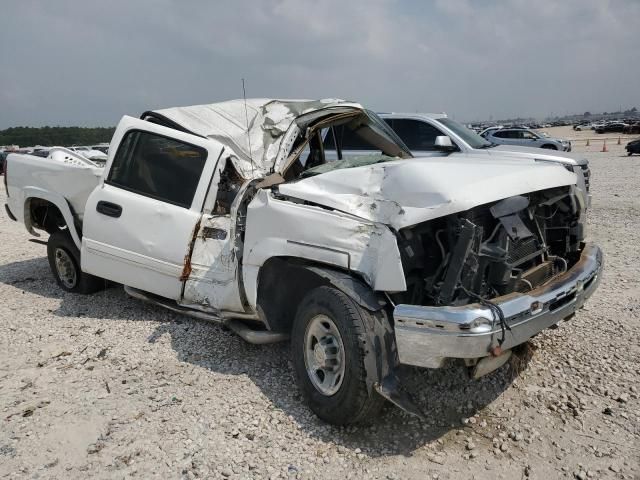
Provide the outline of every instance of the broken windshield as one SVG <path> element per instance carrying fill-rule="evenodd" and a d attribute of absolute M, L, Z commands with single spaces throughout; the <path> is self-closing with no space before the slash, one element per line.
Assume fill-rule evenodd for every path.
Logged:
<path fill-rule="evenodd" d="M 399 157 L 393 157 L 383 154 L 369 154 L 371 155 L 352 156 L 343 159 L 322 164 L 306 170 L 300 174 L 299 178 L 305 178 L 325 173 L 336 170 L 359 167 L 364 166 L 391 161 L 396 159 Z"/>
<path fill-rule="evenodd" d="M 288 181 L 305 176 L 317 175 L 326 171 L 388 161 L 394 158 L 412 158 L 410 150 L 390 127 L 373 112 L 356 108 L 337 111 L 313 112 L 309 115 L 303 115 L 296 120 L 299 129 L 297 137 L 292 143 L 287 158 L 283 163 L 281 181 Z M 343 162 L 342 135 L 336 135 L 336 129 L 348 130 L 363 143 L 368 145 L 373 154 L 354 160 L 353 155 L 348 155 L 348 160 Z M 327 139 L 334 144 L 333 149 L 324 144 Z"/>

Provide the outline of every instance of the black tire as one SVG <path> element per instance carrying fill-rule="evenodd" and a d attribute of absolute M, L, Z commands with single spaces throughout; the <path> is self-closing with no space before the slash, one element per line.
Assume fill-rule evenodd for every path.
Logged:
<path fill-rule="evenodd" d="M 376 417 L 385 400 L 373 390 L 367 388 L 365 363 L 368 355 L 374 355 L 366 325 L 370 324 L 371 314 L 342 292 L 329 286 L 321 286 L 309 292 L 300 303 L 294 322 L 291 338 L 292 360 L 298 385 L 311 410 L 323 420 L 331 424 L 340 425 L 368 422 Z M 344 376 L 337 392 L 331 395 L 324 394 L 313 384 L 306 367 L 305 358 L 306 344 L 305 339 L 308 326 L 319 314 L 330 318 L 338 329 L 344 349 Z"/>
<path fill-rule="evenodd" d="M 85 273 L 80 270 L 80 254 L 68 230 L 58 230 L 50 235 L 47 244 L 47 254 L 50 267 L 57 284 L 64 290 L 71 293 L 90 294 L 106 288 L 106 281 L 98 277 Z M 66 275 L 60 272 L 57 265 L 57 259 L 60 259 L 65 265 Z"/>
<path fill-rule="evenodd" d="M 543 144 L 541 148 L 546 149 L 554 150 L 558 150 L 558 149 L 555 145 L 549 144 L 545 144 L 544 146 Z"/>

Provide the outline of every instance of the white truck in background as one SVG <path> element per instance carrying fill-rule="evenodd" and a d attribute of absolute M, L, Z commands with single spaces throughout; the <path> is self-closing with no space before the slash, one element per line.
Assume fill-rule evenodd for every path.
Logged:
<path fill-rule="evenodd" d="M 52 272 L 59 286 L 69 292 L 90 293 L 103 288 L 106 280 L 123 284 L 128 294 L 190 316 L 225 324 L 249 342 L 266 343 L 290 339 L 293 365 L 300 390 L 313 411 L 328 423 L 345 424 L 372 419 L 386 399 L 412 413 L 422 414 L 398 384 L 400 365 L 439 368 L 451 359 L 465 363 L 474 378 L 503 366 L 513 349 L 543 330 L 573 316 L 598 286 L 603 265 L 601 249 L 584 240 L 585 201 L 578 176 L 557 164 L 527 158 L 469 152 L 417 159 L 383 120 L 358 104 L 339 100 L 303 101 L 256 99 L 144 112 L 141 118 L 123 117 L 116 129 L 104 169 L 73 155 L 56 154 L 45 158 L 9 154 L 5 179 L 8 216 L 25 224 L 32 234 L 48 233 L 47 251 Z M 373 154 L 344 157 L 342 136 L 346 132 L 366 143 Z"/>

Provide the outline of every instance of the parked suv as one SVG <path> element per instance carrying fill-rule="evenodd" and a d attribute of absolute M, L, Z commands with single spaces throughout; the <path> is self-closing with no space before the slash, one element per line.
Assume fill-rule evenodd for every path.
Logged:
<path fill-rule="evenodd" d="M 509 145 L 516 145 L 541 148 L 564 151 L 571 151 L 571 145 L 570 141 L 543 136 L 531 130 L 522 128 L 504 128 L 500 129 L 489 129 L 482 134 L 489 141 L 496 144 Z"/>

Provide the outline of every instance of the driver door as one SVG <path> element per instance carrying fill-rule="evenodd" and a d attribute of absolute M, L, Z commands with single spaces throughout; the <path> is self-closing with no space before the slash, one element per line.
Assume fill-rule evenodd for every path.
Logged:
<path fill-rule="evenodd" d="M 185 265 L 201 220 L 204 201 L 208 193 L 214 195 L 217 187 L 212 178 L 223 151 L 223 146 L 217 142 L 131 117 L 124 117 L 115 133 L 102 182 L 92 193 L 87 202 L 84 217 L 81 257 L 82 270 L 91 274 L 167 298 L 177 300 L 181 299 Z"/>

